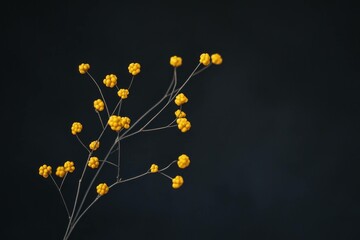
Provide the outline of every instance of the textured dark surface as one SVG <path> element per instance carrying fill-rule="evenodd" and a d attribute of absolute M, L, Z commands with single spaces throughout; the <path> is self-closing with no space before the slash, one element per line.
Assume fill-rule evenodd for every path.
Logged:
<path fill-rule="evenodd" d="M 99 124 L 91 107 L 92 100 L 100 96 L 88 77 L 79 74 L 76 67 L 83 62 L 91 63 L 91 74 L 100 82 L 106 74 L 114 73 L 118 75 L 120 85 L 126 86 L 130 79 L 127 69 L 129 63 L 134 61 L 142 63 L 142 71 L 133 84 L 130 97 L 123 107 L 134 119 L 156 102 L 166 89 L 171 77 L 170 55 L 182 56 L 184 63 L 178 70 L 181 81 L 195 68 L 201 52 L 219 52 L 225 60 L 221 66 L 214 66 L 197 76 L 184 90 L 190 101 L 184 108 L 193 126 L 189 133 L 182 134 L 174 128 L 157 132 L 140 134 L 123 142 L 122 155 L 124 178 L 143 172 L 154 162 L 164 165 L 182 153 L 187 153 L 191 158 L 191 166 L 183 171 L 173 166 L 168 173 L 173 176 L 180 173 L 186 179 L 183 188 L 172 190 L 170 181 L 159 175 L 151 175 L 116 187 L 97 203 L 79 223 L 71 239 L 339 239 L 358 239 L 360 214 L 359 175 L 359 39 L 359 16 L 357 6 L 289 4 L 238 3 L 225 1 L 187 4 L 171 2 L 165 4 L 125 2 L 36 2 L 5 4 L 2 17 L 3 31 L 3 56 L 1 89 L 3 93 L 3 171 L 4 231 L 5 239 L 61 239 L 66 227 L 67 217 L 59 196 L 50 179 L 44 179 L 37 174 L 38 167 L 45 163 L 54 167 L 68 160 L 83 162 L 86 158 L 86 153 L 69 132 L 72 121 L 82 121 L 88 130 L 80 136 L 87 142 L 98 134 Z M 67 178 L 67 193 L 72 193 L 78 174 Z M 153 125 L 167 121 L 166 114 L 173 114 L 174 106 Z M 105 95 L 116 93 L 106 89 Z"/>

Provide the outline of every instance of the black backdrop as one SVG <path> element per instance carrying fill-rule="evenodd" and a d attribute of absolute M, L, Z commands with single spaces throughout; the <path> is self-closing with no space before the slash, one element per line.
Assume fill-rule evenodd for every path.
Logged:
<path fill-rule="evenodd" d="M 152 175 L 118 186 L 98 201 L 83 218 L 72 235 L 72 239 L 325 239 L 359 239 L 360 196 L 358 192 L 359 147 L 359 9 L 351 4 L 311 5 L 300 2 L 284 3 L 243 2 L 229 1 L 145 3 L 125 1 L 31 1 L 25 2 L 4 3 L 2 17 L 2 50 L 3 166 L 3 239 L 61 239 L 66 227 L 67 217 L 59 196 L 50 179 L 44 179 L 38 175 L 38 167 L 45 163 L 55 167 L 67 160 L 82 162 L 87 155 L 69 131 L 72 121 L 82 121 L 87 128 L 97 132 L 99 124 L 90 104 L 98 93 L 88 77 L 79 74 L 77 68 L 81 62 L 91 63 L 91 73 L 99 82 L 108 73 L 118 74 L 120 86 L 129 83 L 128 64 L 134 61 L 142 63 L 142 71 L 132 86 L 131 96 L 123 107 L 134 119 L 156 102 L 166 89 L 171 77 L 170 55 L 182 56 L 184 63 L 178 70 L 180 82 L 191 72 L 203 52 L 220 53 L 225 61 L 221 66 L 213 66 L 195 77 L 184 90 L 190 102 L 184 107 L 193 126 L 189 133 L 182 134 L 174 128 L 161 131 L 137 135 L 125 141 L 122 146 L 122 171 L 125 178 L 143 172 L 154 162 L 164 165 L 182 153 L 187 153 L 191 158 L 190 168 L 182 170 L 171 167 L 168 173 L 173 176 L 180 173 L 185 179 L 184 186 L 177 190 L 172 189 L 170 181 L 159 175 Z M 76 175 L 67 178 L 66 193 L 70 193 L 76 184 Z M 154 125 L 159 126 L 176 109 L 172 106 Z M 81 136 L 86 142 L 94 137 L 94 133 L 84 131 Z M 105 94 L 115 93 L 106 89 Z"/>

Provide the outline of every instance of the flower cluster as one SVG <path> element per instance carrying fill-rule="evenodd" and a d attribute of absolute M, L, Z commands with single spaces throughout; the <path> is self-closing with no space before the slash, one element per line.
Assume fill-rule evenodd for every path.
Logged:
<path fill-rule="evenodd" d="M 178 189 L 179 188 L 183 185 L 184 181 L 182 177 L 182 176 L 177 175 L 176 177 L 172 179 L 172 186 L 174 189 Z"/>
<path fill-rule="evenodd" d="M 182 58 L 175 55 L 176 56 L 172 56 L 170 59 L 170 65 L 174 67 L 178 67 L 182 65 Z"/>
<path fill-rule="evenodd" d="M 185 118 L 186 117 L 186 113 L 183 111 L 179 109 L 175 111 L 175 114 L 176 118 Z"/>
<path fill-rule="evenodd" d="M 181 93 L 177 95 L 174 101 L 176 105 L 180 106 L 188 102 L 188 98 L 182 93 Z"/>
<path fill-rule="evenodd" d="M 55 174 L 59 177 L 61 178 L 65 176 L 66 173 L 65 168 L 64 166 L 58 166 Z"/>
<path fill-rule="evenodd" d="M 208 53 L 204 53 L 200 55 L 200 59 L 199 62 L 206 66 L 208 66 L 210 64 L 211 60 L 211 58 L 209 54 Z"/>
<path fill-rule="evenodd" d="M 211 55 L 211 60 L 213 64 L 218 65 L 222 64 L 223 60 L 220 54 L 216 53 Z"/>
<path fill-rule="evenodd" d="M 55 175 L 61 178 L 63 178 L 64 177 L 66 173 L 70 172 L 71 174 L 75 169 L 74 162 L 70 161 L 66 161 L 63 166 L 59 166 L 57 167 Z"/>
<path fill-rule="evenodd" d="M 138 63 L 130 63 L 128 67 L 129 73 L 133 75 L 134 76 L 140 73 L 141 65 Z"/>
<path fill-rule="evenodd" d="M 151 173 L 154 173 L 158 172 L 158 165 L 154 164 L 152 164 L 150 168 Z"/>
<path fill-rule="evenodd" d="M 90 65 L 87 63 L 83 63 L 79 65 L 79 70 L 80 74 L 84 74 L 87 73 L 90 68 Z"/>
<path fill-rule="evenodd" d="M 109 117 L 108 123 L 111 129 L 115 131 L 119 131 L 123 128 L 128 129 L 130 126 L 130 122 L 131 122 L 130 118 L 126 117 L 122 117 L 117 115 L 113 115 Z"/>
<path fill-rule="evenodd" d="M 74 162 L 70 161 L 66 161 L 64 164 L 65 171 L 68 172 L 72 173 L 75 169 Z"/>
<path fill-rule="evenodd" d="M 97 193 L 101 196 L 102 196 L 108 193 L 109 189 L 108 185 L 105 183 L 101 183 L 96 187 Z"/>
<path fill-rule="evenodd" d="M 96 111 L 100 111 L 99 112 L 104 110 L 105 105 L 103 101 L 104 100 L 98 99 L 96 99 L 93 103 L 93 105 Z"/>
<path fill-rule="evenodd" d="M 106 76 L 104 80 L 103 78 L 103 83 L 104 83 L 106 87 L 113 88 L 115 85 L 116 87 L 117 81 L 117 76 L 114 74 L 109 74 L 107 75 Z"/>
<path fill-rule="evenodd" d="M 43 165 L 39 167 L 39 175 L 43 176 L 44 178 L 48 178 L 48 177 L 52 172 L 52 167 L 45 164 L 43 164 Z"/>
<path fill-rule="evenodd" d="M 183 169 L 189 166 L 190 162 L 190 158 L 185 154 L 183 154 L 179 156 L 178 159 L 177 163 L 178 167 Z"/>
<path fill-rule="evenodd" d="M 81 132 L 83 127 L 81 123 L 79 122 L 74 122 L 71 127 L 71 132 L 74 136 L 75 135 Z"/>
<path fill-rule="evenodd" d="M 88 162 L 88 165 L 90 168 L 95 169 L 99 167 L 99 161 L 98 157 L 93 156 L 91 157 L 90 158 Z"/>
<path fill-rule="evenodd" d="M 89 148 L 94 151 L 98 149 L 100 146 L 100 141 L 99 140 L 95 140 L 93 141 L 89 144 Z"/>
<path fill-rule="evenodd" d="M 190 130 L 191 126 L 190 120 L 189 122 L 188 119 L 184 117 L 181 118 L 179 118 L 176 120 L 178 127 L 179 130 L 184 133 Z"/>
<path fill-rule="evenodd" d="M 118 93 L 117 91 L 118 96 L 122 99 L 126 99 L 127 98 L 129 94 L 129 90 L 127 89 L 119 89 Z"/>

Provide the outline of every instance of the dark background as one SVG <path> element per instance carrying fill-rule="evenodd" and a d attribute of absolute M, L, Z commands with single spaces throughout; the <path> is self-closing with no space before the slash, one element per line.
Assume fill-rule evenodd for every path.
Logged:
<path fill-rule="evenodd" d="M 170 1 L 165 3 L 120 1 L 25 1 L 4 4 L 2 8 L 2 68 L 3 176 L 2 189 L 3 211 L 2 238 L 7 239 L 61 239 L 66 227 L 67 217 L 58 193 L 50 180 L 37 175 L 39 166 L 45 163 L 53 166 L 54 170 L 66 160 L 73 160 L 80 170 L 87 154 L 70 132 L 72 121 L 80 121 L 84 124 L 83 141 L 88 142 L 99 134 L 99 124 L 92 108 L 92 101 L 100 96 L 88 76 L 78 74 L 78 65 L 83 62 L 90 62 L 92 75 L 100 82 L 106 74 L 116 73 L 120 86 L 127 86 L 131 78 L 126 69 L 130 62 L 140 62 L 143 70 L 135 80 L 128 98 L 122 107 L 125 113 L 135 119 L 162 96 L 171 78 L 172 70 L 168 62 L 172 55 L 182 56 L 184 62 L 179 71 L 179 78 L 182 82 L 197 64 L 200 53 L 220 53 L 225 61 L 221 66 L 213 66 L 194 78 L 184 90 L 190 101 L 183 107 L 193 126 L 188 133 L 182 134 L 174 128 L 157 132 L 141 134 L 125 140 L 122 146 L 122 172 L 125 178 L 144 172 L 152 162 L 164 166 L 183 152 L 191 157 L 190 167 L 183 170 L 172 167 L 167 172 L 171 177 L 181 173 L 185 180 L 183 187 L 177 190 L 172 189 L 170 180 L 159 175 L 151 175 L 116 187 L 93 206 L 80 222 L 71 239 L 331 239 L 359 239 L 360 207 L 359 182 L 359 87 L 359 9 L 352 3 L 325 4 L 294 1 L 290 4 L 277 2 L 197 1 L 190 2 Z M 168 112 L 163 113 L 153 127 L 168 121 L 176 108 L 171 104 Z M 66 193 L 73 193 L 78 174 L 67 177 Z M 108 96 L 116 92 L 105 88 L 104 94 Z M 107 176 L 114 173 L 105 168 Z"/>

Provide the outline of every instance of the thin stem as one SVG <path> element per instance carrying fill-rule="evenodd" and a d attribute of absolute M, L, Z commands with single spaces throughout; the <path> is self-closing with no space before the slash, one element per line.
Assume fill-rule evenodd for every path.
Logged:
<path fill-rule="evenodd" d="M 109 164 L 115 167 L 118 167 L 118 165 L 114 163 L 108 161 L 100 160 L 98 161 L 103 162 L 104 162 Z"/>
<path fill-rule="evenodd" d="M 165 94 L 166 95 L 168 95 L 172 86 L 173 86 L 175 82 L 174 73 L 172 79 L 172 80 Z"/>
<path fill-rule="evenodd" d="M 193 76 L 194 76 L 200 73 L 211 66 L 212 64 L 211 62 L 209 65 L 205 66 L 199 70 L 194 73 Z"/>
<path fill-rule="evenodd" d="M 93 184 L 100 172 L 111 152 L 114 147 L 117 143 L 116 139 L 110 148 L 104 159 L 104 160 L 99 167 L 92 179 L 88 186 L 88 187 L 84 195 L 74 218 L 76 222 L 76 220 L 79 214 L 87 196 Z M 80 181 L 79 182 L 80 184 Z"/>
<path fill-rule="evenodd" d="M 102 91 L 100 87 L 96 81 L 88 71 L 87 72 L 87 73 L 89 76 L 93 81 L 98 89 L 104 103 L 104 105 L 108 115 L 108 117 L 110 116 L 109 111 L 107 106 L 106 101 L 103 95 Z"/>
<path fill-rule="evenodd" d="M 122 104 L 122 99 L 120 99 L 118 106 L 119 106 L 118 109 L 118 115 L 120 115 L 121 108 Z"/>
<path fill-rule="evenodd" d="M 121 179 L 110 186 L 109 188 L 116 185 L 117 184 L 118 184 L 134 180 L 144 176 L 150 173 L 149 171 L 148 171 L 144 173 L 130 178 L 122 180 Z"/>
<path fill-rule="evenodd" d="M 174 82 L 173 86 L 168 102 L 170 102 L 173 96 L 173 94 L 177 84 L 177 73 L 176 68 L 177 70 L 176 66 L 174 69 L 173 76 Z"/>
<path fill-rule="evenodd" d="M 61 197 L 63 203 L 67 212 L 69 219 L 70 217 L 70 213 L 67 206 L 66 202 L 60 188 L 58 186 L 52 175 L 50 173 L 50 176 L 56 187 Z"/>
<path fill-rule="evenodd" d="M 162 172 L 159 172 L 159 173 L 168 178 L 172 180 L 173 178 L 166 174 Z"/>
<path fill-rule="evenodd" d="M 77 139 L 85 149 L 89 152 L 90 152 L 90 151 L 80 138 L 77 133 L 76 135 L 75 135 Z"/>
<path fill-rule="evenodd" d="M 102 126 L 102 129 L 104 129 L 104 125 L 100 114 L 99 111 L 95 110 L 95 111 L 97 114 L 99 119 Z"/>
<path fill-rule="evenodd" d="M 187 83 L 191 78 L 196 71 L 198 67 L 199 67 L 201 63 L 199 63 L 196 68 L 195 68 L 191 74 L 179 88 L 176 92 L 175 94 L 171 94 L 171 95 L 168 102 L 151 118 L 140 130 L 141 131 L 155 119 L 169 104 L 176 96 Z M 174 73 L 175 77 L 176 75 L 176 70 Z"/>
<path fill-rule="evenodd" d="M 148 129 L 143 129 L 142 132 L 149 132 L 153 131 L 160 130 L 173 127 L 178 126 L 176 125 L 168 125 L 166 126 L 160 127 Z"/>
<path fill-rule="evenodd" d="M 131 87 L 135 76 L 133 75 L 129 85 L 128 89 L 129 91 Z"/>
<path fill-rule="evenodd" d="M 62 187 L 68 173 L 67 171 L 62 179 L 59 189 L 60 191 Z"/>
<path fill-rule="evenodd" d="M 135 132 L 131 134 L 127 135 L 126 134 L 133 128 L 147 115 L 163 101 L 167 96 L 168 95 L 164 95 L 159 101 L 150 108 L 135 122 L 125 131 L 124 132 L 119 138 L 118 141 L 119 141 L 125 138 L 135 134 L 139 132 Z"/>
<path fill-rule="evenodd" d="M 158 171 L 160 172 L 165 171 L 167 169 L 173 164 L 177 162 L 177 160 L 175 160 L 173 161 L 165 167 Z"/>
<path fill-rule="evenodd" d="M 121 158 L 120 154 L 121 156 L 120 151 L 120 141 L 116 142 L 118 143 L 118 160 L 117 173 L 117 177 L 116 178 L 118 182 L 120 178 L 120 158 Z M 118 132 L 118 136 L 119 138 L 119 134 Z"/>
<path fill-rule="evenodd" d="M 76 225 L 81 218 L 94 204 L 100 197 L 100 195 L 98 195 L 89 205 L 81 214 L 77 219 L 71 226 L 69 231 L 67 233 L 64 238 L 64 240 L 68 239 L 68 238 L 74 229 Z"/>

